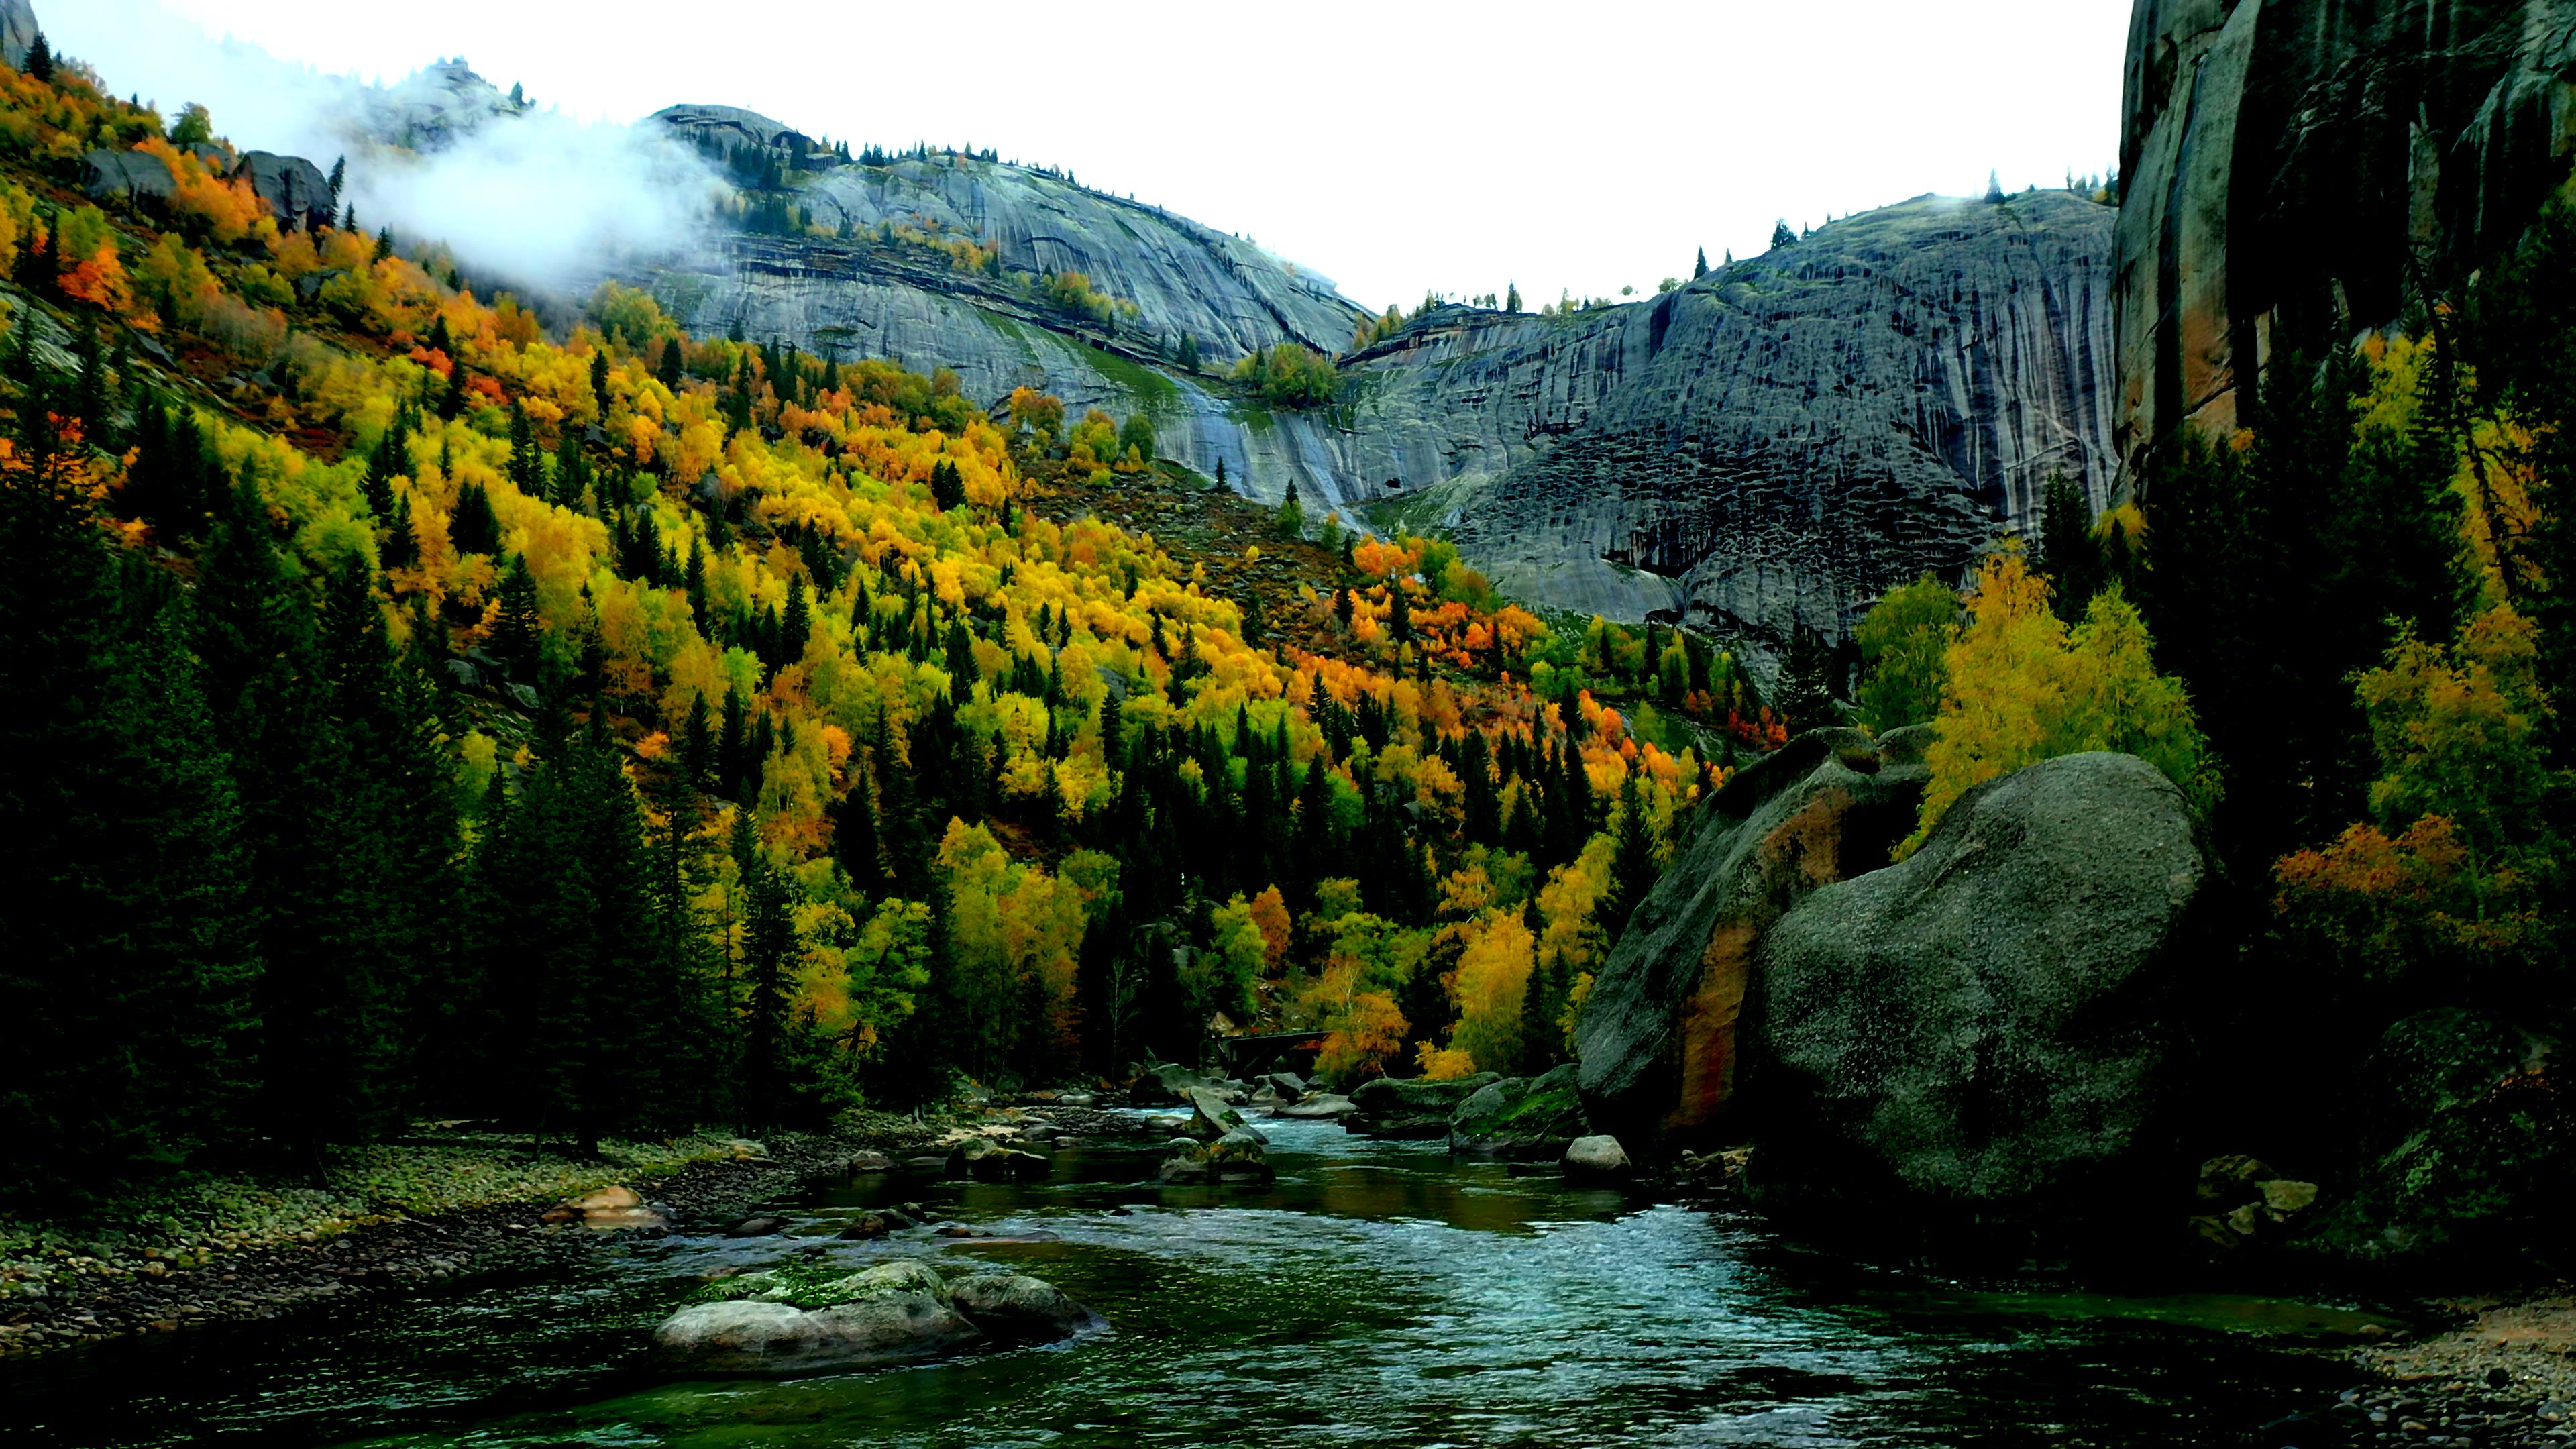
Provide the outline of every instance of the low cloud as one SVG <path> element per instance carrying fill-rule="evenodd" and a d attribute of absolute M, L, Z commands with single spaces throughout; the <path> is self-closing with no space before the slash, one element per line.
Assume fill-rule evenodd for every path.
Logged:
<path fill-rule="evenodd" d="M 73 14 L 48 18 L 48 33 L 64 53 L 91 64 L 109 89 L 139 95 L 173 119 L 187 102 L 207 105 L 217 131 L 239 147 L 302 155 L 327 171 L 340 156 L 348 160 L 347 200 L 367 230 L 389 225 L 400 239 L 444 242 L 474 273 L 557 290 L 582 285 L 620 256 L 680 250 L 697 237 L 723 188 L 696 153 L 647 122 L 639 127 L 581 121 L 551 110 L 516 110 L 468 75 L 461 63 L 440 62 L 391 85 L 320 73 L 239 41 L 215 38 L 149 0 L 78 0 Z"/>

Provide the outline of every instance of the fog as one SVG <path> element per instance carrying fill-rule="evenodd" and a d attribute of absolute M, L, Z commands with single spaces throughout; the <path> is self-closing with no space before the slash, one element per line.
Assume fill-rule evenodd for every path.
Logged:
<path fill-rule="evenodd" d="M 443 241 L 471 271 L 534 287 L 558 288 L 581 284 L 615 254 L 672 250 L 691 242 L 722 189 L 694 151 L 646 127 L 578 119 L 550 107 L 496 108 L 450 86 L 451 70 L 426 53 L 423 70 L 387 84 L 319 72 L 240 41 L 216 38 L 150 0 L 57 0 L 38 13 L 60 52 L 93 65 L 107 86 L 157 104 L 169 120 L 188 102 L 207 106 L 217 132 L 241 147 L 305 156 L 326 171 L 342 157 L 349 167 L 343 197 L 368 231 L 389 225 L 400 241 Z M 416 145 L 395 148 L 408 127 Z"/>

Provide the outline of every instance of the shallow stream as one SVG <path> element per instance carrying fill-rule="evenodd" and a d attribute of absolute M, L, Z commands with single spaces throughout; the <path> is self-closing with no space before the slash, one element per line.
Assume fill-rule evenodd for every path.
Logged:
<path fill-rule="evenodd" d="M 2361 1325 L 2357 1315 L 2251 1299 L 2148 1299 L 1973 1291 L 1790 1249 L 1753 1218 L 1641 1202 L 1452 1158 L 1436 1145 L 1374 1142 L 1321 1123 L 1265 1122 L 1280 1180 L 1268 1191 L 1155 1188 L 1152 1151 L 1061 1151 L 1051 1182 L 1000 1186 L 870 1176 L 818 1188 L 790 1205 L 790 1239 L 679 1237 L 605 1245 L 569 1274 L 474 1284 L 279 1321 L 114 1343 L 0 1370 L 0 1439 L 55 1445 L 718 1446 L 1359 1446 L 2227 1444 L 2351 1378 L 2319 1346 Z M 781 1382 L 680 1379 L 650 1359 L 650 1328 L 713 1269 L 766 1265 L 810 1247 L 855 1265 L 903 1254 L 1003 1262 L 1051 1280 L 1108 1317 L 1110 1329 L 1077 1341 L 897 1370 Z M 1061 1241 L 1004 1243 L 906 1233 L 872 1244 L 833 1239 L 850 1212 L 905 1199 L 997 1232 L 1046 1231 Z"/>

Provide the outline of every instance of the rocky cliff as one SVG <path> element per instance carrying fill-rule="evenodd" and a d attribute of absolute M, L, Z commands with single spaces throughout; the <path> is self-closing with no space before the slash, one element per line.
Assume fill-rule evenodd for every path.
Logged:
<path fill-rule="evenodd" d="M 1460 485 L 1442 520 L 1498 582 L 1546 604 L 1615 617 L 1675 619 L 1776 647 L 1798 622 L 1836 636 L 1885 588 L 1927 570 L 1953 574 L 2004 525 L 2033 526 L 2046 478 L 2061 471 L 2101 501 L 2112 483 L 2111 211 L 2074 194 L 2043 191 L 1996 204 L 1925 197 L 1846 220 L 1652 301 L 1555 319 L 1482 316 L 1411 328 L 1365 357 L 1354 427 L 1362 477 Z"/>
<path fill-rule="evenodd" d="M 14 68 L 22 65 L 38 31 L 38 24 L 29 0 L 0 0 L 0 60 Z"/>
<path fill-rule="evenodd" d="M 1884 587 L 1927 569 L 1952 573 L 2005 524 L 2030 525 L 2046 477 L 2061 470 L 2106 499 L 2112 476 L 2111 211 L 2070 193 L 2035 193 L 1997 206 L 1927 197 L 1842 222 L 1651 301 L 1550 317 L 1443 306 L 1345 363 L 1343 402 L 1315 412 L 1271 411 L 1179 363 L 1180 338 L 1192 338 L 1211 369 L 1281 339 L 1341 351 L 1362 313 L 1319 278 L 1210 228 L 1026 169 L 944 154 L 849 166 L 755 112 L 677 106 L 659 120 L 691 137 L 770 148 L 794 178 L 795 203 L 847 240 L 734 236 L 640 274 L 693 330 L 789 340 L 814 351 L 954 369 L 970 396 L 996 401 L 1023 384 L 1058 393 L 1072 407 L 1155 415 L 1165 454 L 1267 502 L 1295 486 L 1311 507 L 1394 502 L 1408 526 L 1448 528 L 1506 586 L 1543 605 L 1617 617 L 1678 619 L 1748 638 L 1758 656 L 1800 623 L 1837 633 Z M 1057 306 L 1022 278 L 1073 270 L 1125 305 L 1104 322 Z M 995 265 L 965 265 L 941 240 L 997 246 Z"/>
<path fill-rule="evenodd" d="M 2576 4 L 2552 0 L 2136 0 L 2126 66 L 2117 285 L 2121 456 L 2130 464 L 2177 427 L 2233 428 L 2240 398 L 2277 346 L 2311 347 L 2398 319 L 2411 297 L 2447 288 L 2520 233 L 2566 173 L 2576 128 Z"/>

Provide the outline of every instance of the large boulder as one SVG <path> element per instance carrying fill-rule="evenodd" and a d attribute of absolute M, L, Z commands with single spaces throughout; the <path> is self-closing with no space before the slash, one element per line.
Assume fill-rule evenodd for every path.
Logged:
<path fill-rule="evenodd" d="M 1395 1139 L 1439 1139 L 1448 1136 L 1450 1121 L 1462 1104 L 1479 1090 L 1503 1079 L 1496 1073 L 1485 1073 L 1463 1078 L 1441 1080 L 1378 1078 L 1367 1082 L 1349 1094 L 1354 1111 L 1344 1121 L 1351 1131 Z"/>
<path fill-rule="evenodd" d="M 2432 1270 L 2531 1278 L 2562 1269 L 2576 1257 L 2566 1233 L 2576 1216 L 2576 1103 L 2561 1081 L 2566 1050 L 2559 1042 L 2489 1016 L 2456 1008 L 2409 1016 L 2386 1031 L 2361 1076 L 2364 1161 L 2352 1190 L 2332 1206 L 2301 1247 L 2328 1260 L 2410 1273 Z"/>
<path fill-rule="evenodd" d="M 949 1352 L 981 1339 L 983 1331 L 958 1312 L 937 1272 L 919 1261 L 900 1260 L 850 1274 L 810 1268 L 777 1269 L 718 1282 L 659 1326 L 655 1346 L 666 1357 L 705 1372 L 798 1374 L 904 1363 Z"/>
<path fill-rule="evenodd" d="M 326 175 L 308 159 L 253 150 L 243 156 L 236 174 L 248 178 L 255 192 L 281 222 L 293 228 L 325 223 L 332 217 L 333 201 Z"/>
<path fill-rule="evenodd" d="M 1930 732 L 1916 727 L 1876 739 L 1849 728 L 1812 731 L 1737 773 L 1703 807 L 1676 857 L 1637 909 L 1600 970 L 1575 1032 L 1581 1091 L 1591 1124 L 1644 1148 L 1668 1139 L 1677 1146 L 1703 1142 L 1734 1096 L 1739 1058 L 1739 1022 L 1761 933 L 1811 890 L 1887 865 L 1892 849 L 1914 826 L 1928 772 L 1922 761 Z"/>
<path fill-rule="evenodd" d="M 1027 1275 L 992 1272 L 962 1278 L 948 1285 L 953 1305 L 995 1339 L 1025 1342 L 1048 1342 L 1068 1337 L 1095 1319 L 1094 1314 L 1050 1283 Z"/>
<path fill-rule="evenodd" d="M 1181 1064 L 1156 1062 L 1138 1065 L 1134 1091 L 1138 1100 L 1158 1104 L 1189 1105 L 1192 1091 L 1214 1089 L 1215 1081 Z"/>
<path fill-rule="evenodd" d="M 1622 1181 L 1633 1174 L 1633 1166 L 1623 1147 L 1613 1136 L 1592 1135 L 1578 1138 L 1566 1146 L 1561 1158 L 1561 1166 L 1569 1177 L 1597 1181 Z"/>
<path fill-rule="evenodd" d="M 1352 1116 L 1358 1111 L 1350 1097 L 1329 1093 L 1303 1095 L 1298 1101 L 1275 1108 L 1271 1115 L 1282 1119 L 1299 1120 L 1341 1120 Z"/>
<path fill-rule="evenodd" d="M 803 1262 L 712 1283 L 656 1330 L 655 1345 L 665 1357 L 701 1372 L 791 1374 L 838 1371 L 912 1362 L 969 1348 L 986 1341 L 1031 1342 L 1059 1340 L 1097 1321 L 1097 1315 L 1041 1279 L 997 1272 L 980 1273 L 949 1283 L 928 1263 L 902 1258 L 855 1272 Z"/>
<path fill-rule="evenodd" d="M 147 152 L 92 149 L 85 156 L 84 188 L 91 199 L 132 205 L 146 200 L 167 204 L 176 194 L 176 181 L 165 162 Z"/>
<path fill-rule="evenodd" d="M 1567 1062 L 1534 1079 L 1514 1078 L 1489 1083 L 1462 1102 L 1450 1123 L 1449 1141 L 1454 1152 L 1539 1160 L 1559 1156 L 1571 1142 L 1588 1132 L 1578 1086 L 1578 1068 Z"/>
<path fill-rule="evenodd" d="M 1201 1088 L 1190 1091 L 1187 1100 L 1192 1109 L 1192 1116 L 1188 1132 L 1193 1136 L 1208 1141 L 1214 1141 L 1232 1132 L 1245 1128 L 1247 1124 L 1243 1115 L 1210 1090 Z"/>
<path fill-rule="evenodd" d="M 1753 1186 L 1765 1205 L 1798 1207 L 1808 1222 L 1921 1234 L 1970 1247 L 1991 1229 L 1998 1246 L 2076 1248 L 2104 1233 L 2167 1230 L 2173 1184 L 2190 1180 L 2170 1127 L 2186 1036 L 2176 1016 L 2198 966 L 2199 904 L 2213 876 L 2199 827 L 2180 792 L 2155 768 L 2132 756 L 2098 753 L 2052 759 L 1968 791 L 1914 856 L 1899 865 L 1814 890 L 1760 939 L 1745 1020 L 1746 1101 L 1755 1143 Z"/>

